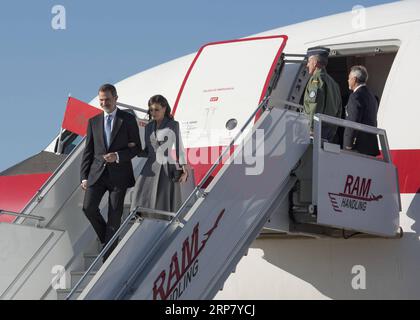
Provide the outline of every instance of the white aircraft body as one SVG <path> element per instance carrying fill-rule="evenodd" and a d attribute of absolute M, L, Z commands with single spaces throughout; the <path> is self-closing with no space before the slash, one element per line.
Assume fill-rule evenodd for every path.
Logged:
<path fill-rule="evenodd" d="M 349 67 L 358 64 L 365 65 L 369 72 L 368 86 L 380 100 L 378 115 L 378 128 L 385 129 L 392 159 L 398 171 L 400 202 L 391 201 L 375 213 L 374 219 L 370 221 L 372 229 L 349 227 L 347 231 L 337 235 L 337 229 L 282 229 L 273 214 L 238 264 L 232 262 L 232 269 L 214 285 L 224 289 L 211 296 L 217 299 L 420 299 L 420 252 L 419 227 L 416 220 L 420 217 L 420 171 L 416 169 L 420 163 L 420 134 L 417 130 L 420 112 L 417 106 L 419 65 L 416 59 L 420 50 L 420 1 L 402 1 L 353 12 L 339 14 L 268 31 L 239 40 L 216 43 L 205 46 L 200 51 L 163 64 L 130 77 L 116 84 L 120 101 L 129 106 L 147 106 L 148 99 L 155 94 L 163 94 L 175 110 L 175 119 L 180 122 L 185 146 L 188 151 L 200 148 L 214 149 L 228 144 L 263 99 L 271 80 L 264 81 L 268 71 L 273 72 L 272 57 L 293 60 L 292 54 L 305 55 L 309 47 L 324 46 L 331 49 L 327 71 L 337 80 L 345 96 Z M 81 190 L 67 187 L 78 185 L 79 159 L 74 151 L 66 161 L 47 182 L 55 187 L 54 195 L 42 190 L 22 212 L 45 218 L 39 229 L 33 220 L 20 217 L 12 223 L 1 223 L 0 278 L 0 298 L 5 299 L 54 299 L 69 293 L 86 262 L 86 246 L 93 250 L 95 243 L 93 231 L 80 210 L 82 197 Z M 181 298 L 181 288 L 175 296 L 169 282 L 167 291 L 159 291 L 159 278 L 152 277 L 141 282 L 154 294 L 137 291 L 127 298 Z M 284 93 L 278 84 L 271 92 L 270 107 L 289 96 L 292 89 Z M 52 268 L 58 265 L 65 266 L 65 285 L 61 286 L 59 279 L 51 280 L 56 273 Z M 227 76 L 235 73 L 251 79 L 249 87 L 231 84 L 238 80 Z M 118 256 L 114 255 L 95 276 L 96 282 L 107 276 L 105 267 L 112 268 L 113 259 L 117 261 Z M 195 164 L 196 184 L 212 163 L 202 166 Z M 57 152 L 57 137 L 43 152 L 53 154 Z M 225 130 L 225 124 L 233 118 L 237 124 L 236 131 Z M 250 61 L 236 53 L 255 50 Z M 334 162 L 330 172 L 340 171 L 342 163 Z M 386 212 L 394 210 L 397 202 L 401 207 L 397 216 Z M 202 298 L 206 295 L 185 293 L 185 297 Z M 229 99 L 231 90 L 244 100 Z M 207 135 L 218 131 L 217 142 Z M 97 97 L 89 103 L 99 108 Z M 298 68 L 305 63 L 288 62 Z M 360 231 L 365 234 L 351 234 L 348 230 Z M 300 96 L 295 96 L 294 103 L 300 104 Z M 354 169 L 363 171 L 354 160 Z M 144 118 L 144 114 L 136 111 L 138 118 Z M 233 58 L 237 58 L 237 65 L 230 63 Z M 392 231 L 385 232 L 382 223 Z M 84 292 L 85 298 L 96 298 Z M 168 265 L 167 275 L 174 270 Z M 237 181 L 237 190 L 244 187 Z M 296 70 L 293 66 L 283 72 Z M 59 210 L 51 211 L 58 203 Z M 222 78 L 219 70 L 225 70 Z M 248 126 L 245 133 L 252 132 Z M 234 144 L 239 145 L 245 137 Z M 89 288 L 96 289 L 93 283 Z"/>

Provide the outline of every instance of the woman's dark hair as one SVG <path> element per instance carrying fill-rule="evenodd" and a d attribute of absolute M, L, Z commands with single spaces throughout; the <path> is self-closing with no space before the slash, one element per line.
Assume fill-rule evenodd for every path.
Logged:
<path fill-rule="evenodd" d="M 173 119 L 173 117 L 171 114 L 171 108 L 167 100 L 164 96 L 160 95 L 155 95 L 151 97 L 148 102 L 148 107 L 149 107 L 154 104 L 158 104 L 163 108 L 165 108 L 165 114 L 164 116 L 168 118 Z M 148 113 L 149 119 L 151 119 L 151 115 L 149 110 Z"/>

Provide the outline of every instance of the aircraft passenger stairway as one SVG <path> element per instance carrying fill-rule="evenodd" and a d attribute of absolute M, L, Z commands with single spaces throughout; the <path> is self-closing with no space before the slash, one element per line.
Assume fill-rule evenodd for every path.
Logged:
<path fill-rule="evenodd" d="M 83 213 L 82 209 L 84 192 L 80 187 L 80 167 L 84 146 L 84 138 L 79 143 L 63 161 L 27 204 L 21 213 L 6 212 L 17 217 L 13 223 L 0 223 L 0 275 L 0 299 L 48 299 L 63 298 L 68 294 L 65 290 L 77 276 L 70 279 L 76 270 L 83 270 L 83 266 L 91 264 L 92 259 L 84 254 L 99 253 L 96 243 L 96 235 Z M 132 162 L 137 177 L 146 159 L 135 157 Z M 101 212 L 107 212 L 107 204 L 104 200 L 100 205 Z M 125 203 L 129 204 L 131 194 L 127 193 Z M 126 104 L 122 107 L 131 107 Z"/>
<path fill-rule="evenodd" d="M 203 191 L 202 184 L 215 168 L 216 163 L 177 213 L 156 212 L 144 217 L 134 224 L 105 263 L 81 293 L 78 299 L 212 299 L 222 287 L 225 281 L 254 240 L 262 230 L 268 219 L 280 213 L 284 217 L 287 211 L 290 215 L 289 224 L 279 228 L 290 234 L 302 233 L 292 230 L 296 207 L 290 199 L 296 191 L 309 190 L 298 186 L 309 174 L 311 198 L 307 213 L 312 219 L 311 224 L 328 229 L 353 230 L 377 236 L 388 237 L 398 237 L 400 203 L 396 170 L 391 161 L 385 131 L 319 114 L 315 118 L 314 138 L 310 137 L 307 115 L 289 108 L 297 104 L 285 102 L 281 107 L 266 108 L 261 117 L 209 185 Z M 379 135 L 382 151 L 381 159 L 341 150 L 340 146 L 321 140 L 321 123 L 345 126 Z M 254 167 L 249 167 L 246 157 L 250 153 L 258 156 Z M 83 281 L 83 277 L 68 298 L 74 298 L 79 286 Z M 282 210 L 285 204 L 289 205 L 289 210 Z"/>
<path fill-rule="evenodd" d="M 96 274 L 80 295 L 79 299 L 208 299 L 213 298 L 261 230 L 269 217 L 287 196 L 297 179 L 290 174 L 310 144 L 308 118 L 300 112 L 282 107 L 265 109 L 261 117 L 238 146 L 231 157 L 221 156 L 226 162 L 210 184 L 203 190 L 201 186 L 214 169 L 217 163 L 213 167 L 177 213 L 170 221 L 149 216 L 134 224 L 102 267 Z M 245 125 L 237 137 L 238 138 L 260 109 L 259 107 Z M 253 155 L 256 160 L 250 167 L 249 157 Z M 80 289 L 76 285 L 69 299 Z"/>
<path fill-rule="evenodd" d="M 376 236 L 391 237 L 398 236 L 400 203 L 396 168 L 392 163 L 385 131 L 343 120 L 317 114 L 314 120 L 314 136 L 310 136 L 308 118 L 299 102 L 308 79 L 304 55 L 283 54 L 270 69 L 275 71 L 269 79 L 265 97 L 250 117 L 244 117 L 241 129 L 230 139 L 230 143 L 177 212 L 151 212 L 136 223 L 123 235 L 131 218 L 135 216 L 136 211 L 132 211 L 113 240 L 121 236 L 122 240 L 88 285 L 82 277 L 67 298 L 72 300 L 84 285 L 79 299 L 212 299 L 261 231 L 271 231 L 285 234 L 317 236 L 333 234 L 337 231 L 361 232 Z M 235 54 L 235 59 L 219 60 L 225 49 L 232 53 L 232 44 L 204 46 L 197 63 L 193 65 L 178 106 L 177 118 L 186 123 L 194 119 L 183 107 L 205 105 L 208 98 L 216 99 L 207 92 L 209 75 L 215 73 L 213 87 L 220 87 L 221 73 L 230 78 L 235 73 L 238 88 L 247 88 L 238 83 L 247 76 L 238 73 L 242 69 Z M 383 156 L 376 158 L 341 150 L 340 145 L 321 141 L 321 128 L 324 123 L 367 132 L 378 136 Z M 224 99 L 218 110 L 226 110 L 236 100 L 245 105 L 246 92 L 242 92 L 233 100 Z M 226 118 L 211 122 L 213 127 L 222 126 L 231 116 L 227 114 Z M 85 274 L 91 272 L 107 248 L 105 248 Z M 246 58 L 243 44 L 235 42 L 236 48 Z M 185 132 L 189 147 L 195 141 Z M 203 128 L 207 128 L 208 119 L 203 117 Z M 238 68 L 231 67 L 238 62 Z"/>

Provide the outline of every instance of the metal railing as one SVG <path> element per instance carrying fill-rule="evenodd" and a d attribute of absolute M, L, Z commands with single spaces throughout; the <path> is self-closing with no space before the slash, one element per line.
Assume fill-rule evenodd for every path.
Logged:
<path fill-rule="evenodd" d="M 381 152 L 383 159 L 379 159 L 373 156 L 366 155 L 355 152 L 348 150 L 353 154 L 362 157 L 366 157 L 376 161 L 382 161 L 391 164 L 392 160 L 388 141 L 386 131 L 383 129 L 359 123 L 330 116 L 323 114 L 314 114 L 314 148 L 322 148 L 321 138 L 322 124 L 325 123 L 331 124 L 340 127 L 350 128 L 359 131 L 372 134 L 379 137 L 379 140 L 381 148 Z M 400 190 L 398 178 L 398 170 L 394 165 L 397 180 L 396 185 L 398 195 L 398 200 L 399 210 L 402 211 L 402 204 L 400 194 Z"/>
<path fill-rule="evenodd" d="M 84 137 L 80 142 L 69 154 L 48 179 L 44 183 L 38 190 L 35 194 L 28 202 L 23 209 L 22 212 L 23 213 L 31 208 L 34 203 L 39 203 L 43 198 L 45 194 L 49 192 L 49 191 L 55 184 L 58 180 L 60 176 L 59 174 L 62 169 L 67 165 L 69 161 L 77 152 L 80 148 L 85 139 Z M 18 223 L 22 222 L 20 218 L 24 218 L 25 217 L 19 217 L 12 222 L 14 223 Z M 28 214 L 24 214 L 25 216 Z"/>
<path fill-rule="evenodd" d="M 119 106 L 133 110 L 134 110 L 148 114 L 148 110 L 146 109 L 145 109 L 138 107 L 126 104 L 125 103 L 117 102 L 117 106 Z"/>
<path fill-rule="evenodd" d="M 388 163 L 392 162 L 386 131 L 382 129 L 347 120 L 345 120 L 323 114 L 314 114 L 314 137 L 317 141 L 321 141 L 321 136 L 322 124 L 325 123 L 331 124 L 340 127 L 350 128 L 355 130 L 364 132 L 379 136 L 380 143 L 383 157 L 384 157 L 384 161 Z M 319 147 L 322 145 L 320 143 Z"/>
<path fill-rule="evenodd" d="M 284 104 L 284 106 L 273 106 L 273 108 L 284 108 L 285 106 L 289 106 L 294 107 L 296 111 L 301 112 L 305 111 L 304 110 L 304 106 L 303 106 L 299 104 L 284 100 L 279 100 L 280 103 Z"/>
<path fill-rule="evenodd" d="M 36 220 L 36 227 L 39 227 L 40 222 L 45 221 L 45 218 L 40 216 L 23 214 L 21 213 L 14 212 L 0 209 L 0 215 L 8 215 L 10 216 L 21 217 Z"/>
<path fill-rule="evenodd" d="M 164 220 L 170 220 L 176 216 L 176 212 L 172 212 L 155 209 L 153 209 L 142 207 L 137 207 L 136 209 L 138 218 L 141 219 L 148 218 Z"/>
<path fill-rule="evenodd" d="M 135 209 L 131 211 L 127 217 L 113 236 L 103 248 L 102 250 L 89 267 L 67 296 L 65 300 L 70 300 L 70 299 L 78 289 L 81 284 L 85 281 L 85 279 L 93 269 L 96 265 L 104 256 L 106 252 L 110 249 L 113 244 L 119 237 L 132 220 L 134 219 L 137 213 L 138 209 L 140 209 L 140 207 L 136 207 Z"/>

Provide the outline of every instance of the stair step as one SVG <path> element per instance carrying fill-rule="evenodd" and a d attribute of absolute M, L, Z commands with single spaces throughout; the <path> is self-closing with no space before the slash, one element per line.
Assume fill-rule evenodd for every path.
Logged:
<path fill-rule="evenodd" d="M 297 223 L 316 223 L 317 220 L 315 215 L 303 212 L 293 212 L 293 217 Z"/>
<path fill-rule="evenodd" d="M 85 271 L 72 271 L 71 273 L 70 271 L 71 279 L 71 288 L 74 288 L 75 286 L 85 273 Z M 96 272 L 91 272 L 84 280 L 82 284 L 81 284 L 79 288 L 82 289 L 84 289 L 87 285 L 93 278 L 96 274 Z"/>
<path fill-rule="evenodd" d="M 56 289 L 57 295 L 57 300 L 65 300 L 65 299 L 71 291 L 71 289 L 58 289 L 57 291 Z M 84 289 L 78 289 L 73 295 L 71 299 L 74 300 L 80 295 L 83 290 Z"/>
<path fill-rule="evenodd" d="M 84 267 L 86 271 L 92 264 L 96 258 L 97 258 L 98 254 L 84 254 Z M 103 263 L 101 259 L 94 267 L 92 271 L 98 271 L 102 265 Z"/>

